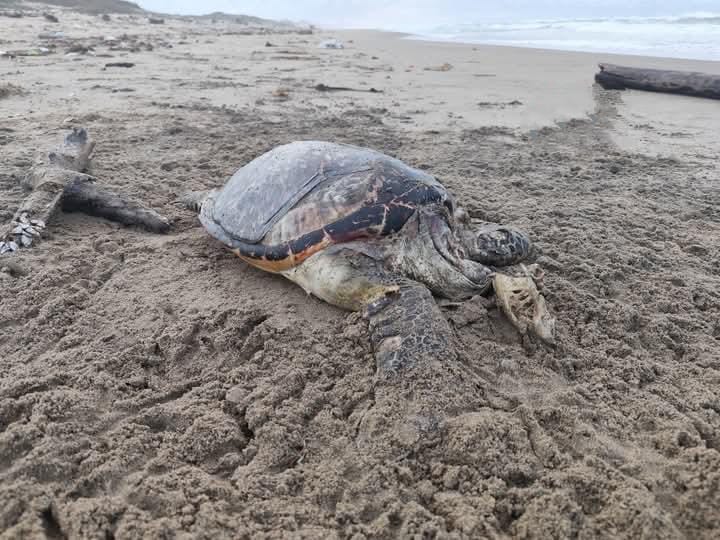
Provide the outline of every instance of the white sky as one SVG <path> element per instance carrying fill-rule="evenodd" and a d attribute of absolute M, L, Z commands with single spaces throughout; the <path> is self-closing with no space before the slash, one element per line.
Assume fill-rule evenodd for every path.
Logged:
<path fill-rule="evenodd" d="M 390 29 L 410 29 L 431 28 L 445 24 L 493 21 L 511 21 L 552 18 L 682 15 L 701 12 L 720 12 L 720 0 L 457 0 L 139 0 L 139 4 L 146 9 L 165 13 L 204 14 L 216 11 L 223 11 L 227 13 L 245 14 L 277 19 L 301 20 L 322 25 L 345 27 L 366 27 Z"/>

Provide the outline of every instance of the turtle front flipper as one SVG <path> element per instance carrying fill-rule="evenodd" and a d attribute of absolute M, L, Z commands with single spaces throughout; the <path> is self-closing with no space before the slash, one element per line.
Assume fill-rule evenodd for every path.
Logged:
<path fill-rule="evenodd" d="M 388 272 L 381 263 L 362 253 L 342 247 L 328 249 L 311 257 L 298 267 L 283 274 L 309 292 L 334 305 L 361 312 L 368 322 L 370 339 L 376 365 L 376 381 L 366 410 L 357 412 L 357 443 L 376 455 L 393 456 L 407 455 L 438 443 L 442 438 L 448 418 L 484 404 L 482 392 L 472 374 L 464 368 L 454 347 L 452 331 L 428 289 L 422 284 Z"/>
<path fill-rule="evenodd" d="M 369 323 L 370 334 L 379 374 L 392 375 L 453 353 L 451 343 L 451 330 L 435 302 L 430 291 L 424 285 L 387 271 L 382 263 L 365 254 L 347 247 L 333 247 L 314 255 L 299 266 L 284 272 L 285 276 L 297 283 L 307 291 L 329 303 L 348 310 L 361 311 Z"/>
<path fill-rule="evenodd" d="M 430 292 L 425 286 L 411 281 L 403 281 L 397 288 L 370 302 L 364 310 L 364 316 L 368 319 L 370 332 L 378 373 L 387 376 L 395 376 L 420 364 L 445 360 L 454 354 L 451 343 L 451 331 L 447 321 L 443 317 Z"/>

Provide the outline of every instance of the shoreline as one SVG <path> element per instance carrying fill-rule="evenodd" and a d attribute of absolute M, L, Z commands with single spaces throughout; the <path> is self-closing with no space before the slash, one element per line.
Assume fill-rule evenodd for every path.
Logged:
<path fill-rule="evenodd" d="M 660 62 L 686 62 L 692 64 L 704 64 L 712 73 L 720 73 L 720 60 L 716 60 L 666 56 L 647 55 L 631 53 L 594 51 L 558 48 L 547 48 L 530 46 L 498 44 L 450 39 L 433 38 L 432 36 L 408 32 L 369 28 L 316 27 L 318 34 L 349 33 L 349 34 L 358 32 L 362 33 L 377 34 L 410 41 L 423 42 L 429 44 L 443 44 L 476 47 L 483 47 L 524 51 L 536 51 L 549 54 L 558 53 L 569 53 L 596 56 L 612 56 L 620 58 L 650 60 L 656 60 Z"/>
<path fill-rule="evenodd" d="M 664 60 L 672 60 L 694 62 L 700 62 L 714 64 L 720 64 L 720 59 L 716 60 L 697 58 L 676 56 L 656 55 L 650 55 L 638 53 L 626 52 L 599 51 L 556 47 L 558 48 L 554 48 L 526 45 L 514 45 L 455 39 L 444 39 L 422 34 L 405 33 L 406 39 L 436 43 L 456 43 L 468 45 L 482 46 L 503 47 L 519 49 L 530 49 L 548 52 L 555 52 L 559 51 L 592 54 L 604 54 L 627 57 L 653 58 Z M 373 30 L 383 32 L 385 30 Z"/>

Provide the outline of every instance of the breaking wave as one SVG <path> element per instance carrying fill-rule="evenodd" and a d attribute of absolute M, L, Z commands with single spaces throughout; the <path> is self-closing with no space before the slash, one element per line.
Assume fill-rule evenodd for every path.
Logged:
<path fill-rule="evenodd" d="M 720 61 L 720 13 L 692 13 L 678 16 L 662 17 L 583 18 L 575 19 L 542 20 L 500 23 L 463 24 L 439 27 L 418 33 L 416 37 L 427 39 L 537 48 L 630 54 Z"/>

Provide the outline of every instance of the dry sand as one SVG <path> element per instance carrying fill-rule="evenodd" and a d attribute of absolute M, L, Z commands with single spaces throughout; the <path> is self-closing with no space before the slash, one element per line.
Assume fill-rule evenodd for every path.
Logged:
<path fill-rule="evenodd" d="M 720 182 L 719 103 L 672 96 L 601 91 L 591 85 L 598 55 L 408 41 L 376 32 L 246 35 L 237 24 L 167 19 L 165 25 L 149 25 L 144 17 L 115 16 L 109 21 L 56 9 L 60 24 L 38 17 L 0 18 L 0 50 L 39 45 L 38 33 L 59 30 L 94 45 L 94 54 L 63 55 L 72 44 L 59 41 L 54 55 L 0 60 L 1 83 L 14 85 L 0 96 L 0 219 L 7 222 L 24 194 L 18 182 L 36 155 L 71 125 L 85 125 L 98 142 L 92 173 L 102 182 L 151 205 L 175 220 L 171 235 L 152 235 L 80 214 L 58 214 L 44 243 L 13 258 L 15 265 L 0 272 L 0 524 L 1 538 L 434 538 L 717 538 L 720 534 Z M 460 359 L 447 367 L 459 383 L 454 387 L 411 371 L 393 383 L 377 382 L 364 320 L 324 304 L 283 279 L 252 269 L 223 250 L 173 199 L 185 190 L 220 185 L 239 166 L 277 144 L 308 137 L 369 145 L 436 174 L 476 216 L 525 228 L 536 241 L 560 335 L 557 351 L 525 349 L 495 310 L 476 300 L 444 309 L 455 331 Z M 415 440 L 385 422 L 415 387 L 434 393 L 433 403 L 455 405 L 455 414 L 431 437 Z M 718 64 L 607 56 L 609 62 L 718 71 Z M 381 93 L 315 91 L 318 84 L 381 89 Z M 318 50 L 317 43 L 331 35 L 347 41 L 344 50 Z M 134 62 L 133 68 L 103 68 L 106 62 Z M 450 63 L 448 71 L 425 70 Z"/>

